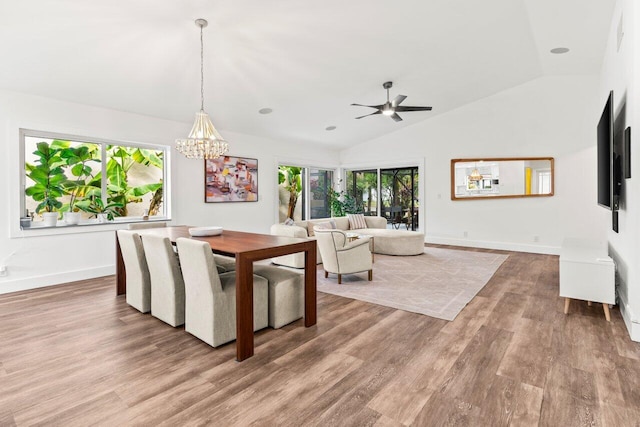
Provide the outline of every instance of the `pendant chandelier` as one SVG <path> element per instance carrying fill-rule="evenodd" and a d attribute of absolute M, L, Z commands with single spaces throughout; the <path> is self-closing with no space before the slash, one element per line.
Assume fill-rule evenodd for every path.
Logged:
<path fill-rule="evenodd" d="M 483 179 L 483 177 L 479 172 L 479 171 L 476 166 L 472 171 L 471 173 L 468 177 L 469 181 L 479 181 Z"/>
<path fill-rule="evenodd" d="M 203 28 L 207 26 L 208 22 L 204 19 L 196 19 L 195 24 L 200 27 L 200 43 L 201 47 L 200 52 L 201 65 L 200 69 L 201 79 L 201 109 L 196 115 L 195 122 L 187 139 L 176 139 L 176 149 L 186 157 L 192 159 L 215 159 L 225 154 L 228 150 L 228 144 L 215 128 L 212 123 L 208 115 L 204 110 L 204 82 L 203 49 Z"/>

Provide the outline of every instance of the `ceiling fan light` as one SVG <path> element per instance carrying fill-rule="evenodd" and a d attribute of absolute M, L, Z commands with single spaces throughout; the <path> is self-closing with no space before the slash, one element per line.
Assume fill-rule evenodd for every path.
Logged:
<path fill-rule="evenodd" d="M 389 116 L 393 115 L 395 113 L 395 109 L 388 103 L 384 105 L 382 109 L 382 114 Z"/>

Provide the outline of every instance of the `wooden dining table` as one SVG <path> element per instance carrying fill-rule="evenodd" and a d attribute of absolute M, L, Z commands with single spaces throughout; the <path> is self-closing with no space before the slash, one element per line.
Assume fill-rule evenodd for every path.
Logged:
<path fill-rule="evenodd" d="M 188 231 L 188 226 L 166 227 L 142 229 L 135 230 L 139 235 L 167 236 L 173 244 L 181 237 L 208 242 L 213 253 L 235 257 L 236 269 L 236 361 L 242 361 L 254 355 L 253 289 L 253 262 L 279 256 L 301 252 L 305 252 L 305 267 L 304 271 L 305 281 L 305 314 L 304 323 L 306 328 L 315 325 L 317 321 L 316 245 L 316 241 L 308 239 L 268 235 L 228 230 L 223 230 L 222 235 L 206 237 L 191 237 Z M 116 233 L 116 277 L 117 295 L 126 294 L 126 271 L 118 239 Z"/>

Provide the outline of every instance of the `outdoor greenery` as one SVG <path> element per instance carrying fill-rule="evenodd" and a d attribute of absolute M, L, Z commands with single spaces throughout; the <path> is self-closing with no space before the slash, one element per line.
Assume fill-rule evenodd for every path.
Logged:
<path fill-rule="evenodd" d="M 36 213 L 44 212 L 54 212 L 62 207 L 62 203 L 59 199 L 65 192 L 62 184 L 67 180 L 62 167 L 65 163 L 61 156 L 60 150 L 57 146 L 57 141 L 53 141 L 52 146 L 45 142 L 41 142 L 37 144 L 37 149 L 32 153 L 38 157 L 37 165 L 26 164 L 26 169 L 27 175 L 35 184 L 25 189 L 25 194 L 37 202 L 39 202 L 35 209 Z"/>
<path fill-rule="evenodd" d="M 300 194 L 302 190 L 302 168 L 290 166 L 279 166 L 278 171 L 278 181 L 279 185 L 284 185 L 285 189 L 289 192 L 289 200 L 287 212 L 287 218 L 293 219 L 296 205 Z"/>
<path fill-rule="evenodd" d="M 103 212 L 111 221 L 115 216 L 128 216 L 128 204 L 142 202 L 144 195 L 152 193 L 149 210 L 152 215 L 157 213 L 162 200 L 163 188 L 162 180 L 135 186 L 131 184 L 134 168 L 154 168 L 163 169 L 163 152 L 153 150 L 113 145 L 106 146 L 106 203 L 102 198 L 101 148 L 100 144 L 80 143 L 56 139 L 36 143 L 35 160 L 33 164 L 25 163 L 26 174 L 34 183 L 25 190 L 25 194 L 37 202 L 36 213 L 44 211 L 49 212 L 83 211 L 95 215 Z"/>
<path fill-rule="evenodd" d="M 331 208 L 331 216 L 335 217 L 339 217 L 355 213 L 362 212 L 362 205 L 357 202 L 356 198 L 342 190 L 339 192 L 329 186 L 328 191 L 328 198 Z"/>

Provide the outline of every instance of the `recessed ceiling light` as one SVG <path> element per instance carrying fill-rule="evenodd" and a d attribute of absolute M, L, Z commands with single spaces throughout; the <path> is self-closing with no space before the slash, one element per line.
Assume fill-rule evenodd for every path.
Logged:
<path fill-rule="evenodd" d="M 551 53 L 556 54 L 563 54 L 569 52 L 570 49 L 565 47 L 558 47 L 550 50 Z"/>
<path fill-rule="evenodd" d="M 269 108 L 263 108 L 258 111 L 261 114 L 269 114 L 273 112 L 273 109 Z"/>
<path fill-rule="evenodd" d="M 332 131 L 336 129 L 336 126 L 332 126 L 334 125 L 330 126 L 329 126 L 324 129 L 327 131 Z"/>

